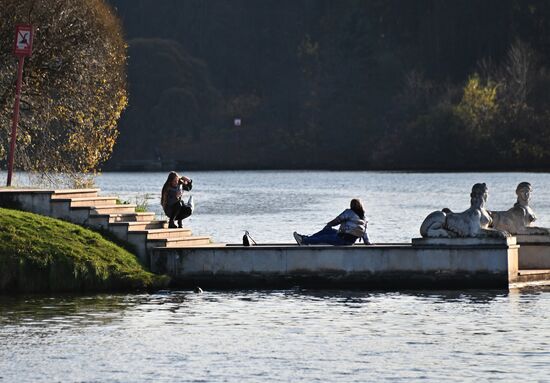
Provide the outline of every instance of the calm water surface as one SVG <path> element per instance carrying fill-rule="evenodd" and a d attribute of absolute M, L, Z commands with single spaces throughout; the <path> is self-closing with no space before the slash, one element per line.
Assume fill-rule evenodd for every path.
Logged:
<path fill-rule="evenodd" d="M 40 297 L 0 298 L 0 380 L 12 382 L 33 381 L 152 381 L 246 382 L 267 381 L 330 381 L 357 382 L 391 380 L 468 381 L 478 380 L 527 381 L 548 381 L 550 374 L 550 289 L 539 288 L 535 290 L 446 292 L 369 292 L 288 290 L 284 291 L 244 291 L 192 293 L 176 291 L 150 295 L 103 295 L 88 297 Z"/>
<path fill-rule="evenodd" d="M 141 295 L 0 297 L 0 382 L 53 381 L 231 381 L 331 381 L 354 382 L 389 380 L 468 381 L 550 381 L 550 286 L 499 291 L 430 291 L 372 292 L 291 290 L 279 291 L 241 291 L 193 293 L 180 290 Z M 211 235 L 218 241 L 236 243 L 246 228 L 260 242 L 291 242 L 294 229 L 306 233 L 316 230 L 348 206 L 350 197 L 361 197 L 365 202 L 371 236 L 375 242 L 407 242 L 417 235 L 420 222 L 431 211 L 446 207 L 460 211 L 469 207 L 469 192 L 473 183 L 486 182 L 490 188 L 489 207 L 494 210 L 507 210 L 515 201 L 515 186 L 522 181 L 530 181 L 534 185 L 533 204 L 541 226 L 550 226 L 550 175 L 539 173 L 482 173 L 436 174 L 361 172 L 189 172 L 194 181 L 193 195 L 197 204 L 196 214 L 186 223 L 195 233 Z M 102 175 L 96 182 L 105 194 L 114 194 L 131 202 L 149 195 L 149 208 L 159 214 L 158 195 L 167 173 L 118 173 Z"/>

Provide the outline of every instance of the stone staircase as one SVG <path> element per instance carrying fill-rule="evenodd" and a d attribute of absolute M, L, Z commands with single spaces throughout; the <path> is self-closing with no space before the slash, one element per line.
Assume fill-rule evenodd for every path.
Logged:
<path fill-rule="evenodd" d="M 100 189 L 49 190 L 33 189 L 17 189 L 7 188 L 0 190 L 0 207 L 15 208 L 65 220 L 77 224 L 110 232 L 116 237 L 133 245 L 141 262 L 146 265 L 150 265 L 150 255 L 155 248 L 163 248 L 217 247 L 226 245 L 213 243 L 209 236 L 193 236 L 190 229 L 168 229 L 166 220 L 157 220 L 153 212 L 135 212 L 136 205 L 130 204 L 117 204 L 117 197 L 99 196 Z"/>

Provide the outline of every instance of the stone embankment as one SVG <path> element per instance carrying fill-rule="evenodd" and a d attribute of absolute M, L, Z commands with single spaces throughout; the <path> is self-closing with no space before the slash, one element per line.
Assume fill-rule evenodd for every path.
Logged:
<path fill-rule="evenodd" d="M 518 282 L 523 278 L 518 268 L 518 247 L 514 239 L 490 240 L 477 244 L 459 240 L 446 243 L 435 243 L 423 241 L 413 243 L 341 246 L 300 246 L 283 244 L 264 245 L 249 247 L 228 245 L 222 248 L 198 249 L 156 249 L 153 253 L 151 263 L 153 272 L 167 274 L 173 277 L 175 283 L 183 287 L 198 285 L 206 288 L 217 287 L 231 288 L 300 286 L 313 288 L 414 289 L 508 288 L 510 284 Z"/>
<path fill-rule="evenodd" d="M 134 205 L 116 205 L 116 198 L 99 196 L 99 189 L 46 191 L 8 189 L 0 191 L 0 206 L 13 207 L 61 219 L 111 232 L 118 238 L 133 244 L 142 263 L 156 273 L 169 275 L 178 286 L 201 286 L 211 288 L 309 286 L 319 288 L 438 288 L 508 288 L 512 283 L 548 283 L 550 279 L 550 244 L 543 241 L 529 244 L 528 252 L 521 253 L 525 242 L 518 244 L 515 237 L 498 239 L 490 238 L 414 239 L 411 243 L 343 246 L 300 246 L 288 244 L 272 244 L 249 247 L 211 243 L 209 237 L 193 236 L 189 229 L 166 229 L 166 221 L 156 220 L 153 213 L 137 213 Z"/>
<path fill-rule="evenodd" d="M 132 253 L 96 232 L 68 222 L 27 212 L 0 207 L 0 293 L 47 293 L 70 292 L 126 291 L 157 289 L 167 286 L 169 278 L 152 274 L 143 267 Z"/>
<path fill-rule="evenodd" d="M 136 212 L 136 205 L 128 204 L 117 204 L 117 197 L 99 196 L 100 189 L 51 190 L 6 188 L 0 190 L 0 207 L 13 208 L 64 220 L 80 225 L 109 232 L 121 240 L 128 242 L 132 244 L 139 259 L 142 264 L 149 268 L 152 250 L 158 248 L 178 248 L 219 246 L 224 244 L 213 244 L 209 236 L 194 236 L 189 229 L 168 229 L 166 220 L 157 220 L 153 212 Z"/>

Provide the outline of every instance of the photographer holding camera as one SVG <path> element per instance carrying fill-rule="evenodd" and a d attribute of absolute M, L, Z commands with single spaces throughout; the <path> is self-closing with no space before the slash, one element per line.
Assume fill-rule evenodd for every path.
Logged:
<path fill-rule="evenodd" d="M 161 204 L 163 209 L 169 220 L 169 228 L 183 228 L 182 220 L 188 217 L 192 214 L 194 207 L 192 195 L 186 204 L 182 200 L 183 191 L 190 191 L 192 188 L 192 181 L 190 178 L 183 176 L 180 177 L 176 172 L 173 171 L 169 173 L 167 180 L 163 186 L 161 196 Z M 178 225 L 173 222 L 176 220 Z"/>

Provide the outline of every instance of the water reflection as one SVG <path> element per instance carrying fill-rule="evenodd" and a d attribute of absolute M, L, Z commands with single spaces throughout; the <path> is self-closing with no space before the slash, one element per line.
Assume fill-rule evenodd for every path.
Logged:
<path fill-rule="evenodd" d="M 125 310 L 145 300 L 146 296 L 134 295 L 131 299 L 124 295 L 105 295 L 83 296 L 68 295 L 48 296 L 34 295 L 36 296 L 0 296 L 0 326 L 13 325 L 24 323 L 28 326 L 39 326 L 45 323 L 73 326 L 104 325 L 121 318 Z"/>
<path fill-rule="evenodd" d="M 457 303 L 489 304 L 495 301 L 513 301 L 519 299 L 526 302 L 535 301 L 542 295 L 550 294 L 550 286 L 530 286 L 508 290 L 405 290 L 392 292 L 371 290 L 367 291 L 353 290 L 312 290 L 297 288 L 286 290 L 229 290 L 208 292 L 197 294 L 191 291 L 165 290 L 152 294 L 130 295 L 102 294 L 89 296 L 69 295 L 46 296 L 42 295 L 26 296 L 0 296 L 0 325 L 15 323 L 25 320 L 50 320 L 58 317 L 69 316 L 76 318 L 84 318 L 88 316 L 94 321 L 99 317 L 115 319 L 115 314 L 122 314 L 129 309 L 150 310 L 160 307 L 188 306 L 198 301 L 220 304 L 229 299 L 251 304 L 273 299 L 286 299 L 304 302 L 331 302 L 335 304 L 364 304 L 374 299 L 397 300 L 409 299 L 433 303 Z"/>
<path fill-rule="evenodd" d="M 331 381 L 337 380 L 352 381 L 378 380 L 398 377 L 404 380 L 425 378 L 436 381 L 448 377 L 451 370 L 456 380 L 466 380 L 472 376 L 487 379 L 517 380 L 527 375 L 534 380 L 544 379 L 548 360 L 550 326 L 546 314 L 550 309 L 550 287 L 538 287 L 509 291 L 377 291 L 307 290 L 207 291 L 199 295 L 188 291 L 165 291 L 154 294 L 0 298 L 0 377 L 8 381 L 53 381 L 57 380 L 88 381 L 194 381 L 254 381 L 262 377 L 272 381 L 306 380 Z"/>

